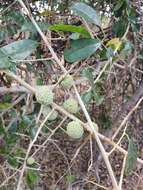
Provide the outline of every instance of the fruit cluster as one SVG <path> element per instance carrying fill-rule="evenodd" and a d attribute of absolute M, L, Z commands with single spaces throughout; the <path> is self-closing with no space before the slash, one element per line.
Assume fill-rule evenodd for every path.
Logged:
<path fill-rule="evenodd" d="M 57 119 L 58 114 L 59 113 L 55 110 L 52 111 L 51 106 L 49 105 L 53 103 L 54 95 L 51 89 L 47 86 L 38 86 L 35 94 L 37 101 L 38 102 L 43 105 L 42 112 L 43 116 L 46 118 L 49 113 L 48 121 L 52 121 Z M 66 133 L 71 137 L 75 139 L 79 139 L 83 136 L 84 132 L 84 131 L 83 127 L 79 121 L 72 121 L 68 123 L 66 129 Z M 70 113 L 75 114 L 79 111 L 79 106 L 77 100 L 73 98 L 68 98 L 63 104 L 63 108 Z M 73 78 L 69 75 L 67 75 L 62 81 L 61 83 L 62 87 L 66 88 L 70 88 L 72 86 L 73 82 Z M 98 128 L 97 124 L 93 122 L 93 126 L 96 131 L 98 132 Z"/>

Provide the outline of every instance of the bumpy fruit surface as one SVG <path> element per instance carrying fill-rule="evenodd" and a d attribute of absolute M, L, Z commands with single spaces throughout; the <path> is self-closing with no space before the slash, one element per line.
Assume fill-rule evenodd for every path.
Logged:
<path fill-rule="evenodd" d="M 68 123 L 67 128 L 67 134 L 71 137 L 77 139 L 81 138 L 83 136 L 84 132 L 84 130 L 80 123 L 76 121 L 71 121 L 73 122 Z"/>
<path fill-rule="evenodd" d="M 27 160 L 27 164 L 30 165 L 34 164 L 35 163 L 35 159 L 33 157 L 29 157 Z"/>
<path fill-rule="evenodd" d="M 63 106 L 68 112 L 73 113 L 77 113 L 79 109 L 78 107 L 78 103 L 75 99 L 71 98 L 70 98 L 64 102 Z"/>
<path fill-rule="evenodd" d="M 54 96 L 52 91 L 50 90 L 48 86 L 38 86 L 36 92 L 36 98 L 39 103 L 46 105 L 51 104 L 53 101 L 53 96 Z"/>
<path fill-rule="evenodd" d="M 73 79 L 71 75 L 66 75 L 68 76 L 65 76 L 61 83 L 61 86 L 64 88 L 70 88 L 71 87 L 73 83 Z"/>
<path fill-rule="evenodd" d="M 43 106 L 42 113 L 44 116 L 44 117 L 48 117 L 46 116 L 53 110 L 48 106 Z M 50 115 L 47 120 L 52 121 L 56 119 L 58 115 L 58 112 L 54 110 Z"/>

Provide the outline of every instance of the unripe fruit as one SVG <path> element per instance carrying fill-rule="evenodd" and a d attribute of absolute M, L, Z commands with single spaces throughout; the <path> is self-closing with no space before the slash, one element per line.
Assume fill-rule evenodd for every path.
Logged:
<path fill-rule="evenodd" d="M 35 163 L 35 159 L 33 157 L 29 157 L 27 160 L 27 164 L 30 165 L 34 164 Z"/>
<path fill-rule="evenodd" d="M 52 112 L 48 118 L 47 120 L 52 121 L 56 119 L 58 115 L 58 112 L 54 110 L 53 112 L 51 108 L 47 106 L 43 106 L 42 113 L 44 116 L 45 117 L 47 117 L 48 114 L 52 111 Z"/>
<path fill-rule="evenodd" d="M 67 131 L 66 131 L 69 136 L 73 138 L 78 139 L 82 137 L 84 133 L 84 130 L 80 123 L 77 121 L 73 121 L 69 123 L 68 123 L 67 127 Z"/>
<path fill-rule="evenodd" d="M 71 87 L 73 83 L 73 79 L 71 75 L 66 75 L 68 76 L 65 76 L 61 83 L 61 86 L 64 88 L 70 88 Z"/>
<path fill-rule="evenodd" d="M 78 103 L 75 99 L 71 98 L 70 98 L 64 102 L 63 106 L 68 112 L 73 113 L 77 113 L 79 109 L 78 107 Z"/>
<path fill-rule="evenodd" d="M 53 93 L 49 87 L 47 86 L 42 85 L 44 86 L 38 86 L 36 92 L 36 97 L 37 101 L 41 104 L 47 105 L 52 103 L 53 101 L 53 97 L 54 97 Z"/>

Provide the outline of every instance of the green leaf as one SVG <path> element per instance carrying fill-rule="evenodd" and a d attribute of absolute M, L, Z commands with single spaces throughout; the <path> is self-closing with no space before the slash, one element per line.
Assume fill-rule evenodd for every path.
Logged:
<path fill-rule="evenodd" d="M 132 43 L 133 42 L 127 41 L 125 41 L 122 46 L 121 52 L 120 53 L 120 57 L 121 55 L 122 59 L 127 56 L 129 56 L 129 54 L 131 54 L 134 47 Z"/>
<path fill-rule="evenodd" d="M 26 115 L 24 116 L 22 116 L 20 124 L 19 123 L 20 128 L 25 128 L 30 126 L 32 122 L 30 118 Z"/>
<path fill-rule="evenodd" d="M 30 55 L 30 54 L 34 52 L 38 44 L 36 44 L 38 43 L 32 40 L 26 39 L 24 40 L 20 40 L 7 45 L 2 47 L 1 49 L 0 47 L 0 69 L 6 69 L 10 68 L 13 64 L 14 59 L 24 59 Z"/>
<path fill-rule="evenodd" d="M 4 39 L 14 35 L 15 34 L 17 30 L 16 31 L 16 26 L 3 26 L 2 28 L 1 26 L 0 33 L 0 40 L 4 40 Z"/>
<path fill-rule="evenodd" d="M 106 57 L 109 59 L 114 56 L 114 52 L 112 48 L 113 47 L 108 47 L 106 50 Z"/>
<path fill-rule="evenodd" d="M 137 159 L 138 153 L 137 152 L 137 148 L 131 138 L 129 141 L 128 149 L 128 153 L 126 163 L 125 170 L 125 174 L 128 175 L 131 173 L 135 166 Z"/>
<path fill-rule="evenodd" d="M 114 11 L 118 11 L 123 5 L 125 2 L 124 0 L 119 0 L 115 6 L 114 9 Z"/>
<path fill-rule="evenodd" d="M 15 133 L 17 130 L 18 126 L 18 122 L 16 121 L 14 121 L 14 123 L 13 121 L 9 127 L 8 132 L 11 134 Z"/>
<path fill-rule="evenodd" d="M 10 60 L 7 55 L 8 54 L 5 54 L 2 50 L 1 48 L 0 51 L 0 69 L 6 69 L 10 68 L 11 64 Z"/>
<path fill-rule="evenodd" d="M 111 128 L 112 124 L 111 126 L 112 123 L 110 118 L 107 114 L 105 111 L 105 113 L 103 112 L 101 113 L 100 114 L 98 117 L 100 125 L 103 126 L 103 129 L 107 129 Z"/>
<path fill-rule="evenodd" d="M 4 123 L 2 118 L 0 116 L 0 136 L 6 134 L 5 132 L 5 128 Z M 1 139 L 3 138 L 0 138 L 0 148 L 1 146 Z"/>
<path fill-rule="evenodd" d="M 79 39 L 80 38 L 80 34 L 78 33 L 73 33 L 70 35 L 70 39 L 75 40 Z"/>
<path fill-rule="evenodd" d="M 66 61 L 72 63 L 74 62 L 83 60 L 89 57 L 96 52 L 97 49 L 101 46 L 101 42 L 99 40 L 93 39 L 78 39 L 80 40 L 76 40 L 72 41 L 71 45 L 71 49 L 65 49 L 64 52 L 64 56 Z"/>
<path fill-rule="evenodd" d="M 9 151 L 8 147 L 9 145 L 9 149 L 11 147 L 12 149 L 17 140 L 17 136 L 15 134 L 11 133 L 10 133 L 8 134 L 7 135 L 5 141 L 6 139 L 7 148 L 6 146 L 7 150 L 8 151 Z"/>
<path fill-rule="evenodd" d="M 34 41 L 29 39 L 23 39 L 25 40 L 20 40 L 7 45 L 1 48 L 0 47 L 0 51 L 1 51 L 9 57 L 11 57 L 11 59 L 24 59 L 30 55 L 32 52 L 33 54 L 33 50 L 34 52 L 37 46 L 37 42 Z"/>
<path fill-rule="evenodd" d="M 116 17 L 120 17 L 124 15 L 125 17 L 126 13 L 126 10 L 127 4 L 125 0 L 121 0 L 116 2 L 117 3 L 113 11 L 114 12 L 114 16 Z"/>
<path fill-rule="evenodd" d="M 95 91 L 93 91 L 93 95 L 97 106 L 101 105 L 102 104 L 104 100 L 104 96 L 99 94 L 100 93 L 96 93 Z"/>
<path fill-rule="evenodd" d="M 16 158 L 12 155 L 9 155 L 8 158 L 8 163 L 15 168 L 18 167 L 18 163 Z"/>
<path fill-rule="evenodd" d="M 70 175 L 70 174 L 66 176 L 66 179 L 68 183 L 72 184 L 74 181 L 75 183 L 76 177 L 75 175 Z"/>
<path fill-rule="evenodd" d="M 31 127 L 29 130 L 29 134 L 32 139 L 34 139 L 35 135 L 36 135 L 37 129 L 36 127 Z"/>
<path fill-rule="evenodd" d="M 10 103 L 0 103 L 0 111 L 2 111 L 11 107 L 13 105 Z"/>
<path fill-rule="evenodd" d="M 28 170 L 26 176 L 26 180 L 28 185 L 31 186 L 35 184 L 39 179 L 39 177 L 36 171 L 30 170 Z"/>
<path fill-rule="evenodd" d="M 6 22 L 8 22 L 12 24 L 14 23 L 14 26 L 16 23 L 17 26 L 21 26 L 25 21 L 27 18 L 25 18 L 23 13 L 21 11 L 17 11 L 9 9 L 9 11 L 7 11 L 4 18 L 6 19 Z M 3 16 L 2 17 L 3 19 Z"/>
<path fill-rule="evenodd" d="M 112 30 L 115 34 L 117 37 L 122 37 L 126 31 L 126 30 L 128 23 L 126 22 L 127 21 L 122 19 L 118 21 L 114 24 L 113 23 Z"/>
<path fill-rule="evenodd" d="M 140 26 L 138 22 L 138 17 L 136 13 L 136 9 L 132 7 L 130 9 L 130 6 L 127 10 L 128 17 L 128 21 L 130 22 L 133 32 L 138 32 L 140 30 Z"/>
<path fill-rule="evenodd" d="M 15 152 L 14 156 L 15 154 L 15 157 L 25 157 L 25 153 L 26 154 L 24 150 L 21 148 L 16 148 Z"/>
<path fill-rule="evenodd" d="M 82 34 L 83 37 L 90 37 L 90 35 L 88 31 L 83 27 L 81 26 L 68 25 L 60 24 L 56 24 L 58 25 L 49 26 L 48 28 L 49 30 L 60 31 L 64 31 L 78 33 Z"/>
<path fill-rule="evenodd" d="M 101 26 L 101 21 L 100 17 L 97 13 L 93 8 L 89 6 L 84 3 L 75 3 L 71 8 L 76 14 L 84 18 L 85 20 L 97 25 L 97 26 Z"/>
<path fill-rule="evenodd" d="M 87 103 L 91 101 L 93 96 L 91 89 L 90 91 L 85 92 L 81 95 L 82 99 L 85 103 Z"/>
<path fill-rule="evenodd" d="M 30 22 L 26 22 L 22 25 L 21 30 L 23 32 L 24 32 L 28 31 L 33 33 L 37 33 L 37 30 L 34 25 Z M 38 23 L 38 27 L 39 26 L 41 30 L 46 31 L 44 30 L 48 30 L 49 24 L 45 23 L 41 22 L 43 23 Z"/>
<path fill-rule="evenodd" d="M 82 76 L 86 77 L 90 82 L 90 83 L 93 87 L 94 83 L 93 69 L 91 68 L 85 68 L 84 70 L 83 68 L 82 75 Z"/>

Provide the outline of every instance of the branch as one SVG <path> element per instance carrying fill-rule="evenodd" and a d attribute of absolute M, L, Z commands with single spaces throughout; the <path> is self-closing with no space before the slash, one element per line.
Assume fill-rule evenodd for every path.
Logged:
<path fill-rule="evenodd" d="M 72 120 L 75 120 L 81 123 L 87 131 L 88 131 L 92 134 L 93 133 L 91 129 L 87 124 L 87 123 L 82 122 L 82 121 L 75 116 L 71 114 L 65 110 L 61 107 L 54 103 L 53 102 L 52 107 L 62 113 L 68 117 Z M 100 139 L 106 142 L 114 147 L 119 151 L 125 155 L 127 155 L 127 151 L 125 150 L 113 141 L 103 135 L 99 133 L 97 133 Z M 15 79 L 16 80 L 22 83 L 19 84 L 26 84 L 24 83 L 28 84 L 21 79 L 20 81 L 19 78 L 14 77 Z M 143 164 L 143 160 L 139 158 L 137 158 L 138 163 Z M 21 97 L 22 98 L 25 96 L 21 96 L 20 99 L 21 101 Z M 37 90 L 35 89 L 34 89 L 35 92 Z M 12 74 L 11 77 L 13 76 Z M 26 86 L 28 86 L 27 84 Z M 33 89 L 32 92 L 33 93 Z M 29 92 L 31 92 L 30 90 Z M 28 89 L 27 90 L 28 92 Z M 17 104 L 17 101 L 16 102 Z"/>
<path fill-rule="evenodd" d="M 55 109 L 62 113 L 68 117 L 72 120 L 79 121 L 77 122 L 81 123 L 82 126 L 84 126 L 84 128 L 92 134 L 91 128 L 87 125 L 88 124 L 83 122 L 75 116 L 71 114 L 58 105 L 54 103 L 52 105 L 54 109 Z M 124 154 L 125 155 L 127 155 L 128 152 L 113 141 L 109 138 L 105 136 L 98 132 L 98 135 L 100 139 L 104 141 L 110 145 L 111 145 L 120 152 Z M 139 158 L 137 158 L 138 163 L 142 164 L 143 166 L 143 160 Z"/>
<path fill-rule="evenodd" d="M 31 91 L 26 88 L 25 87 L 16 85 L 17 86 L 11 86 L 10 88 L 6 87 L 0 87 L 0 94 L 13 93 L 17 93 L 22 92 L 27 93 L 31 93 Z"/>
<path fill-rule="evenodd" d="M 73 85 L 75 92 L 77 96 L 77 98 L 82 109 L 90 127 L 92 132 L 93 133 L 97 143 L 101 152 L 106 165 L 110 176 L 112 181 L 113 187 L 117 190 L 119 190 L 119 186 L 118 185 L 113 171 L 106 152 L 98 136 L 98 134 L 96 130 L 95 130 L 92 122 L 90 117 L 82 100 L 79 94 L 75 85 Z M 22 0 L 18 0 L 18 1 L 20 4 L 22 6 L 29 17 L 31 21 L 35 27 L 42 38 L 46 45 L 50 51 L 53 57 L 57 63 L 61 68 L 64 73 L 68 73 L 67 72 L 65 68 L 60 60 L 54 51 L 52 47 L 51 47 L 49 42 L 44 34 L 41 30 L 32 16 L 25 5 Z M 19 180 L 20 182 L 18 183 L 17 190 L 19 190 L 21 181 Z M 23 177 L 23 174 L 21 174 L 20 177 L 20 179 L 22 175 Z"/>
<path fill-rule="evenodd" d="M 27 83 L 19 77 L 13 73 L 7 70 L 0 70 L 2 72 L 3 72 L 8 76 L 14 79 L 22 85 L 27 89 L 31 91 L 33 93 L 37 92 L 36 91 L 36 89 Z"/>
<path fill-rule="evenodd" d="M 27 151 L 26 154 L 22 168 L 20 174 L 19 180 L 18 181 L 17 190 L 20 190 L 21 188 L 21 183 L 24 173 L 26 166 L 27 160 L 29 156 L 31 150 L 33 146 L 36 141 L 41 130 L 45 124 L 47 120 L 53 111 L 53 109 L 46 117 L 39 127 L 37 131 L 35 136 L 34 137 L 34 138 L 31 143 L 30 143 Z"/>
<path fill-rule="evenodd" d="M 139 106 L 140 104 L 143 100 L 143 81 L 133 96 L 123 107 L 121 111 L 118 115 L 118 118 L 116 118 L 115 127 L 114 125 L 113 129 L 115 132 L 115 133 L 112 137 L 112 139 L 116 139 L 115 138 L 119 132 L 123 127 L 126 123 L 130 117 Z M 122 123 L 121 121 L 122 119 L 123 117 L 123 119 Z M 121 124 L 119 123 L 121 122 Z"/>

